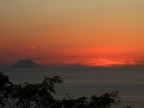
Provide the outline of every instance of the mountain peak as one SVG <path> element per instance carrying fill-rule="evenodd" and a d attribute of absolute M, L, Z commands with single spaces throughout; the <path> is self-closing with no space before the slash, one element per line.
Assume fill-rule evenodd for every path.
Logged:
<path fill-rule="evenodd" d="M 40 68 L 44 67 L 36 63 L 35 62 L 28 59 L 24 60 L 20 60 L 16 62 L 16 63 L 11 66 L 13 68 Z"/>

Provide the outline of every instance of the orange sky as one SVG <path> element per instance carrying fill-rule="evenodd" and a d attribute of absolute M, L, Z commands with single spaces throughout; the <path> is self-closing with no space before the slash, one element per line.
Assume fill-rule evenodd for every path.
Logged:
<path fill-rule="evenodd" d="M 144 7 L 144 0 L 79 0 L 45 0 L 41 1 L 37 0 L 33 1 L 31 0 L 27 0 L 19 1 L 15 0 L 11 1 L 1 0 L 0 3 L 0 66 L 7 66 L 20 59 L 32 59 L 44 65 L 56 63 L 57 64 L 70 63 L 75 64 L 95 66 L 103 66 L 127 64 L 136 64 L 143 63 L 144 61 L 143 57 L 144 53 L 144 13 L 143 15 Z"/>

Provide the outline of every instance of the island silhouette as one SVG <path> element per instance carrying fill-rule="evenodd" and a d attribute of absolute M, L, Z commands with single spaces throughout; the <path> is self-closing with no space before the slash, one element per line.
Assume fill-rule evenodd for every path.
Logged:
<path fill-rule="evenodd" d="M 16 63 L 9 67 L 14 68 L 42 68 L 44 67 L 31 60 L 27 60 L 29 59 L 25 60 L 20 60 L 16 62 Z"/>

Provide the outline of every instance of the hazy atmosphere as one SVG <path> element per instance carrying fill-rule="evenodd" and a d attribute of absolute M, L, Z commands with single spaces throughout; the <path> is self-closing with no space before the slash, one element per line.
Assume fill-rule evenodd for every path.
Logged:
<path fill-rule="evenodd" d="M 3 108 L 144 108 L 144 13 L 144 0 L 0 0 L 0 107 Z M 60 83 L 61 85 L 54 85 Z M 55 90 L 57 91 L 55 96 Z"/>
<path fill-rule="evenodd" d="M 24 0 L 20 1 L 14 0 L 11 1 L 1 0 L 0 3 L 0 66 L 8 66 L 20 59 L 32 59 L 44 65 L 52 64 L 76 64 L 94 66 L 120 65 L 143 64 L 144 44 L 144 30 L 143 32 L 144 24 L 144 17 L 143 13 L 144 7 L 143 8 L 144 2 L 143 0 L 101 0 L 82 0 L 84 1 L 76 0 L 45 0 L 41 1 L 37 0 L 34 1 L 30 0 Z"/>

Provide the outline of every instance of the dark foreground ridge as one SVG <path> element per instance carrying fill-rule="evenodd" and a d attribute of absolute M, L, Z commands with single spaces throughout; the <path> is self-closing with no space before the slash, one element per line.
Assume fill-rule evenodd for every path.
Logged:
<path fill-rule="evenodd" d="M 19 61 L 12 65 L 11 68 L 42 68 L 44 67 L 30 60 L 19 60 Z"/>

